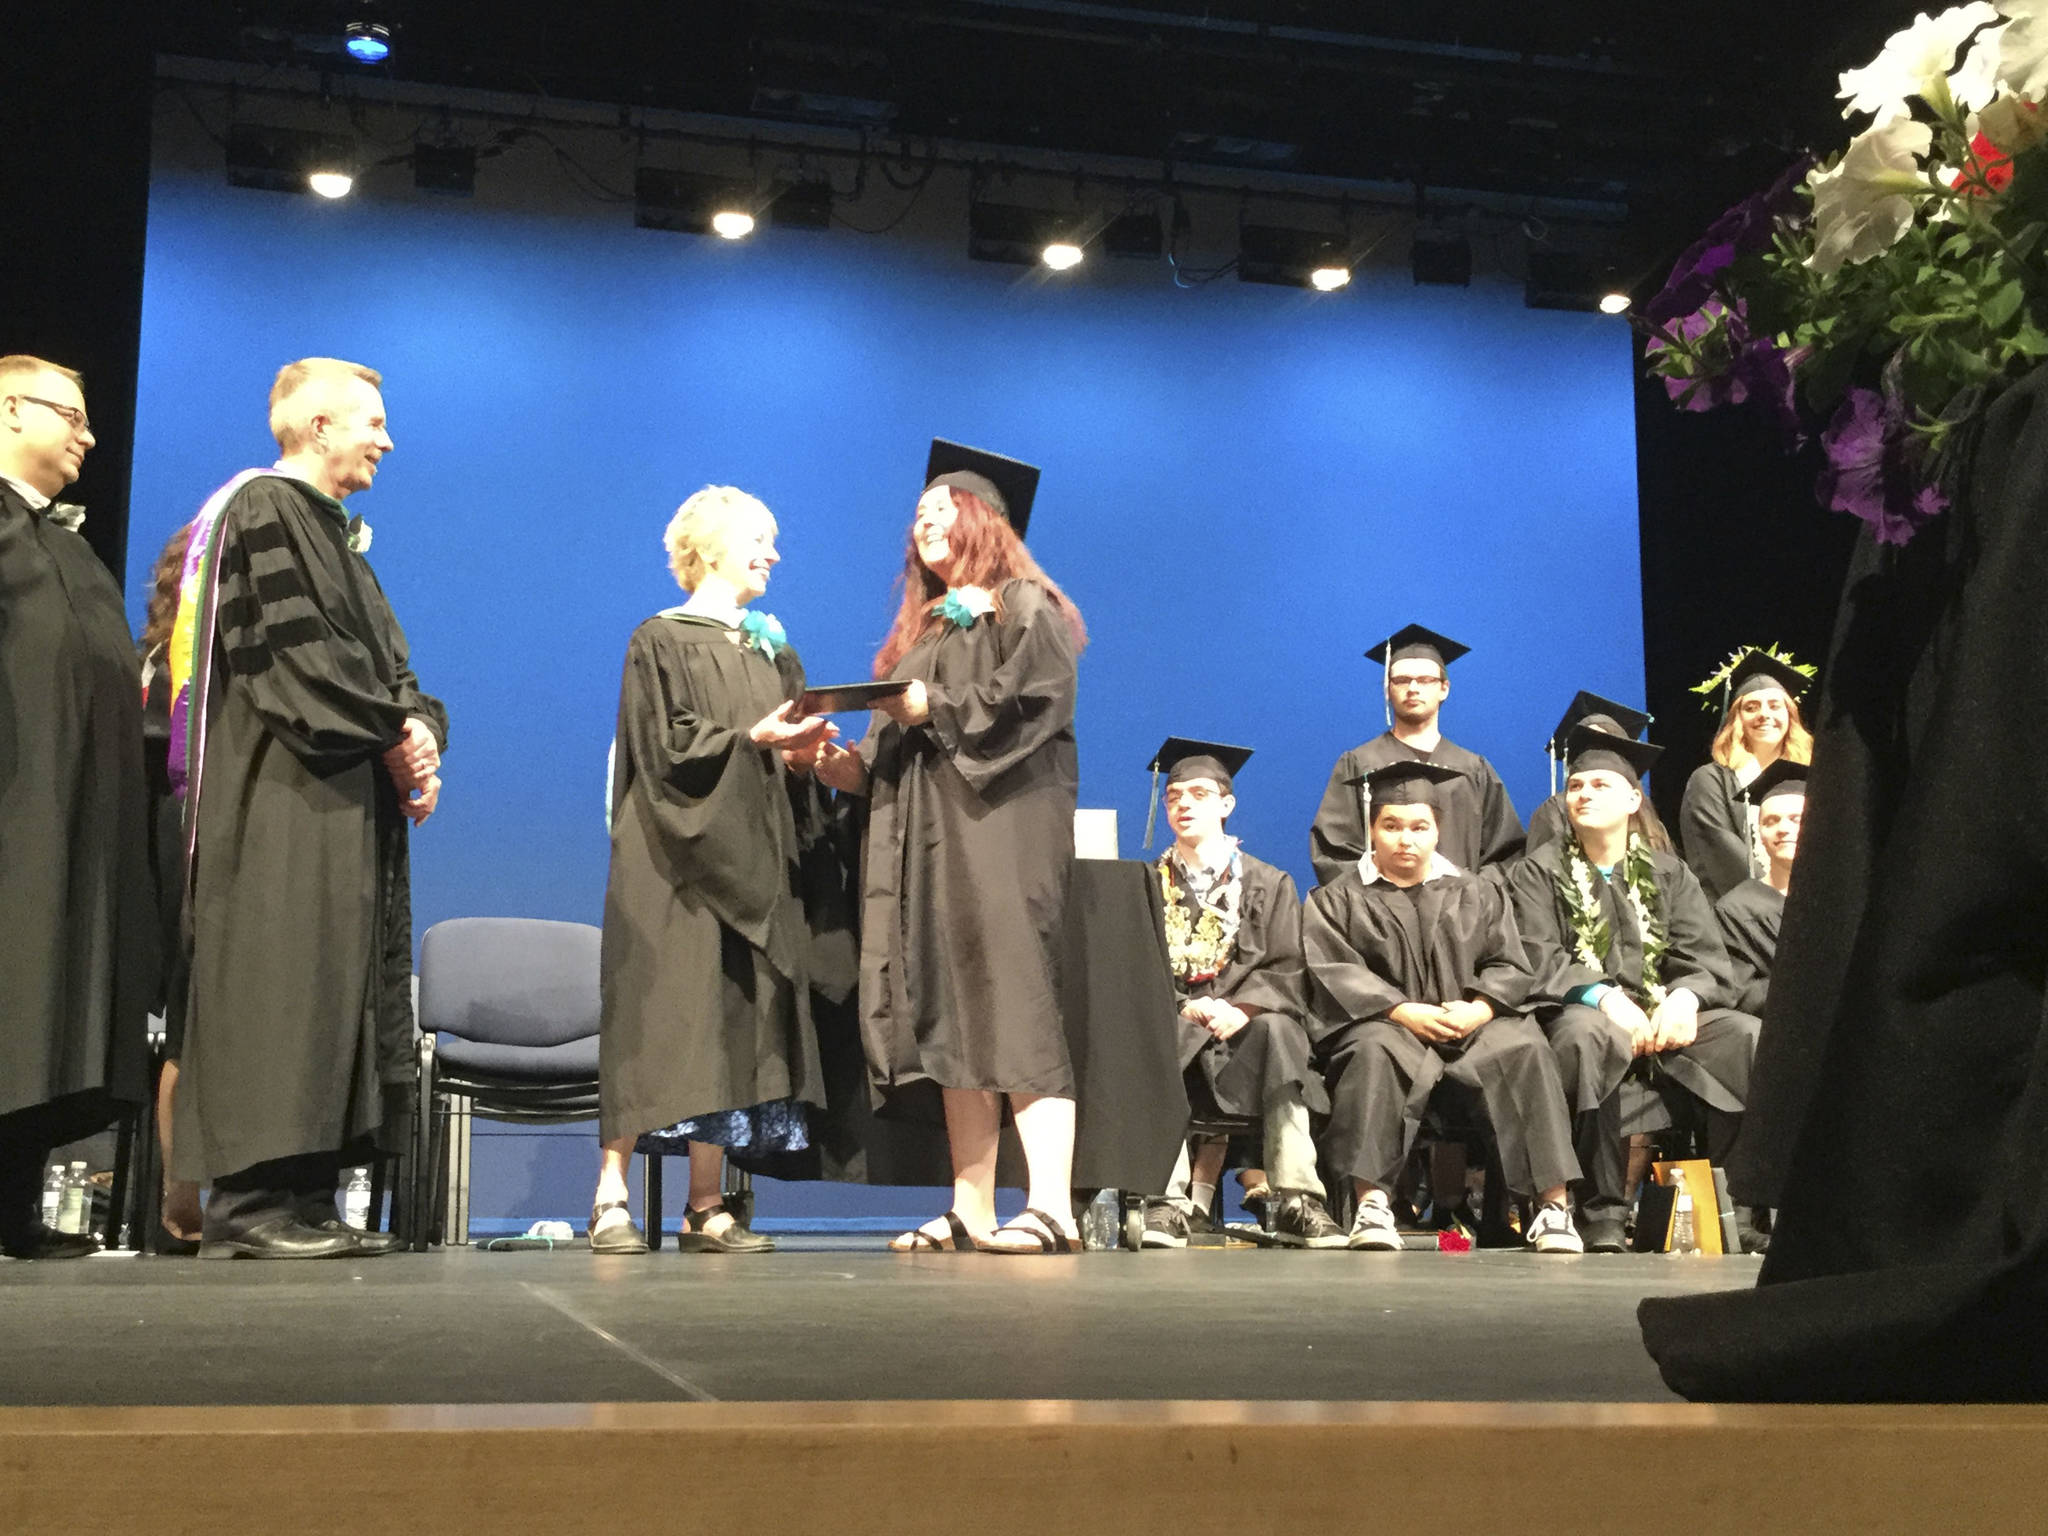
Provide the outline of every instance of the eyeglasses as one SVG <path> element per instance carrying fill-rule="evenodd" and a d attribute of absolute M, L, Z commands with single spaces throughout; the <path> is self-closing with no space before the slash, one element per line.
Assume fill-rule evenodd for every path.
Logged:
<path fill-rule="evenodd" d="M 90 435 L 90 423 L 88 415 L 84 410 L 37 397 L 19 396 L 20 400 L 41 405 L 62 417 L 77 435 Z"/>

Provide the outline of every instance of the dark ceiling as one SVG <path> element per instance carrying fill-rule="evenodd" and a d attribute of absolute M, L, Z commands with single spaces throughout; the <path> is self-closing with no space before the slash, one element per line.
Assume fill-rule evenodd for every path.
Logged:
<path fill-rule="evenodd" d="M 1676 242 L 1733 197 L 1769 179 L 1799 147 L 1839 143 L 1843 130 L 1831 103 L 1835 72 L 1869 57 L 1912 5 L 1798 0 L 1680 8 L 1653 0 L 1527 0 L 1495 5 L 1369 0 L 1120 0 L 558 0 L 426 0 L 378 5 L 305 0 L 181 3 L 161 5 L 159 51 L 217 59 L 290 62 L 361 73 L 334 49 L 346 19 L 382 19 L 395 27 L 396 51 L 379 71 L 399 80 L 766 119 L 866 125 L 880 142 L 928 139 L 1236 168 L 1247 176 L 1285 173 L 1421 187 L 1436 203 L 1456 205 L 1459 193 L 1579 202 L 1625 220 L 1646 251 Z"/>

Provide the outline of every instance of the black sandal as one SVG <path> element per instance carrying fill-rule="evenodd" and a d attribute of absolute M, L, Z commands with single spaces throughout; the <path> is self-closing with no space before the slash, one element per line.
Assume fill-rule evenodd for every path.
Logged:
<path fill-rule="evenodd" d="M 701 1210 L 686 1206 L 683 1227 L 677 1234 L 678 1252 L 758 1253 L 774 1251 L 776 1245 L 773 1239 L 745 1228 L 722 1200 Z M 711 1220 L 721 1214 L 733 1216 L 733 1223 L 721 1233 L 713 1234 L 704 1230 Z"/>
<path fill-rule="evenodd" d="M 900 1248 L 892 1242 L 889 1251 L 898 1253 L 933 1252 L 960 1252 L 973 1251 L 979 1246 L 955 1211 L 949 1210 L 942 1216 L 949 1229 L 949 1235 L 944 1238 L 937 1238 L 916 1227 L 896 1241 L 904 1244 Z"/>
<path fill-rule="evenodd" d="M 593 1205 L 586 1231 L 590 1251 L 594 1253 L 644 1253 L 648 1250 L 645 1236 L 632 1222 L 629 1216 L 626 1222 L 612 1227 L 602 1233 L 598 1231 L 600 1220 L 608 1211 L 628 1209 L 627 1201 L 620 1200 Z"/>
<path fill-rule="evenodd" d="M 1053 1254 L 1070 1254 L 1077 1251 L 1074 1241 L 1069 1239 L 1052 1217 L 1040 1209 L 1027 1207 L 1019 1216 L 997 1228 L 996 1233 L 1015 1233 L 1031 1237 L 1039 1244 L 1036 1249 L 1010 1248 L 984 1242 L 978 1245 L 983 1252 L 1014 1255 Z M 1020 1224 L 1028 1217 L 1038 1221 L 1045 1229 L 1042 1233 Z"/>

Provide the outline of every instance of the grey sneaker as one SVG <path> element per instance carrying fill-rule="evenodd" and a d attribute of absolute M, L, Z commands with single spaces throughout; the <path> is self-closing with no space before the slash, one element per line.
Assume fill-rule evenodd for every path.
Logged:
<path fill-rule="evenodd" d="M 1353 1250 L 1398 1251 L 1404 1246 L 1385 1193 L 1376 1191 L 1358 1204 L 1347 1240 L 1347 1246 Z"/>
<path fill-rule="evenodd" d="M 1149 1249 L 1186 1248 L 1189 1238 L 1189 1223 L 1186 1214 L 1175 1204 L 1167 1200 L 1147 1201 L 1141 1247 Z"/>
<path fill-rule="evenodd" d="M 1289 1190 L 1282 1197 L 1275 1219 L 1274 1233 L 1293 1239 L 1307 1248 L 1337 1248 L 1347 1246 L 1347 1233 L 1330 1215 L 1322 1199 L 1311 1193 Z"/>
<path fill-rule="evenodd" d="M 1569 1210 L 1564 1205 L 1544 1204 L 1538 1210 L 1525 1235 L 1526 1242 L 1538 1253 L 1584 1254 L 1585 1245 L 1573 1223 Z"/>

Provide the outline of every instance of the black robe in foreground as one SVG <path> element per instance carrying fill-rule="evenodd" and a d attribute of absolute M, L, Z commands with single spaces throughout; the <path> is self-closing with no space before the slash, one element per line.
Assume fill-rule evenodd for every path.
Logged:
<path fill-rule="evenodd" d="M 196 800 L 188 782 L 190 978 L 174 1140 L 175 1176 L 203 1182 L 278 1158 L 351 1148 L 395 1114 L 415 1071 L 408 826 L 381 754 L 402 739 L 408 717 L 421 718 L 446 748 L 446 711 L 418 688 L 403 633 L 366 559 L 348 548 L 343 506 L 297 479 L 267 474 L 239 488 L 222 515 L 213 621 L 200 631 L 207 707 Z"/>
<path fill-rule="evenodd" d="M 1389 731 L 1344 753 L 1334 766 L 1311 832 L 1311 857 L 1318 884 L 1329 884 L 1357 862 L 1368 850 L 1366 777 L 1373 769 L 1395 763 L 1427 761 L 1459 770 L 1462 779 L 1438 787 L 1439 854 L 1464 873 L 1477 873 L 1485 866 L 1514 857 L 1523 848 L 1524 830 L 1502 781 L 1487 760 L 1441 737 L 1435 750 L 1425 753 L 1402 743 Z"/>
<path fill-rule="evenodd" d="M 1697 769 L 1688 780 L 1681 803 L 1680 842 L 1683 855 L 1710 901 L 1717 901 L 1748 879 L 1762 877 L 1768 867 L 1753 835 L 1753 809 L 1742 792 L 1742 783 L 1735 771 L 1711 761 Z"/>
<path fill-rule="evenodd" d="M 1852 559 L 1823 684 L 1807 810 L 1759 1050 L 1752 1110 L 1729 1169 L 1736 1197 L 1779 1206 L 1758 1289 L 1643 1304 L 1639 1311 L 1649 1349 L 1674 1390 L 1700 1400 L 2038 1401 L 2048 1398 L 2048 922 L 2048 757 L 2041 748 L 2048 688 L 2048 371 L 2035 370 L 1962 431 L 1954 505 L 1901 549 L 1863 537 Z"/>
<path fill-rule="evenodd" d="M 1182 1072 L 1196 1069 L 1215 1108 L 1232 1117 L 1258 1118 L 1275 1093 L 1290 1086 L 1298 1090 L 1311 1113 L 1327 1113 L 1329 1107 L 1320 1074 L 1310 1068 L 1307 980 L 1303 964 L 1300 899 L 1290 875 L 1249 855 L 1242 855 L 1239 925 L 1231 958 L 1217 977 L 1191 984 L 1175 978 L 1176 999 L 1220 998 L 1252 1015 L 1244 1027 L 1226 1040 L 1217 1040 L 1209 1031 L 1186 1019 L 1178 1020 L 1178 1043 Z M 1181 899 L 1192 920 L 1199 917 L 1199 906 L 1185 890 Z"/>
<path fill-rule="evenodd" d="M 600 1032 L 600 1135 L 605 1141 L 671 1126 L 680 1120 L 792 1098 L 822 1105 L 819 1059 L 812 1028 L 805 914 L 798 887 L 799 845 L 787 773 L 778 752 L 749 741 L 748 729 L 804 689 L 798 653 L 785 647 L 772 662 L 716 620 L 672 612 L 646 620 L 631 636 L 624 665 L 613 760 L 611 853 L 603 925 Z"/>
<path fill-rule="evenodd" d="M 0 482 L 0 1120 L 27 1111 L 40 1117 L 36 1133 L 47 1147 L 93 1133 L 112 1117 L 108 1099 L 139 1100 L 145 1091 L 146 1020 L 158 980 L 160 954 L 147 849 L 147 800 L 136 654 L 118 585 L 83 538 L 31 510 L 12 487 Z"/>
<path fill-rule="evenodd" d="M 861 994 L 864 1042 L 880 1109 L 927 1119 L 940 1115 L 937 1086 L 1072 1097 L 1076 1085 L 1061 1013 L 1061 933 L 1071 871 L 1078 770 L 1073 723 L 1077 681 L 1075 635 L 1059 602 L 1037 583 L 1013 579 L 999 591 L 1003 617 L 985 616 L 964 630 L 950 622 L 906 651 L 891 676 L 925 681 L 931 719 L 907 730 L 877 711 L 861 750 L 870 773 L 870 814 L 864 857 Z"/>
<path fill-rule="evenodd" d="M 1443 875 L 1409 892 L 1380 880 L 1366 882 L 1356 867 L 1310 893 L 1304 917 L 1304 946 L 1314 990 L 1316 1052 L 1328 1075 L 1333 1107 L 1325 1154 L 1341 1172 L 1391 1188 L 1421 1129 L 1433 1094 L 1447 1084 L 1476 1101 L 1495 1139 L 1508 1185 L 1530 1196 L 1578 1177 L 1557 1065 L 1541 1031 L 1522 1011 L 1532 982 L 1510 903 L 1498 882 L 1478 875 Z M 1386 1016 L 1397 1005 L 1484 998 L 1496 1017 L 1456 1042 L 1427 1042 Z"/>
<path fill-rule="evenodd" d="M 1761 1018 L 1770 983 L 1787 898 L 1764 880 L 1746 880 L 1716 903 L 1716 914 L 1729 957 L 1731 994 L 1736 1008 Z"/>

